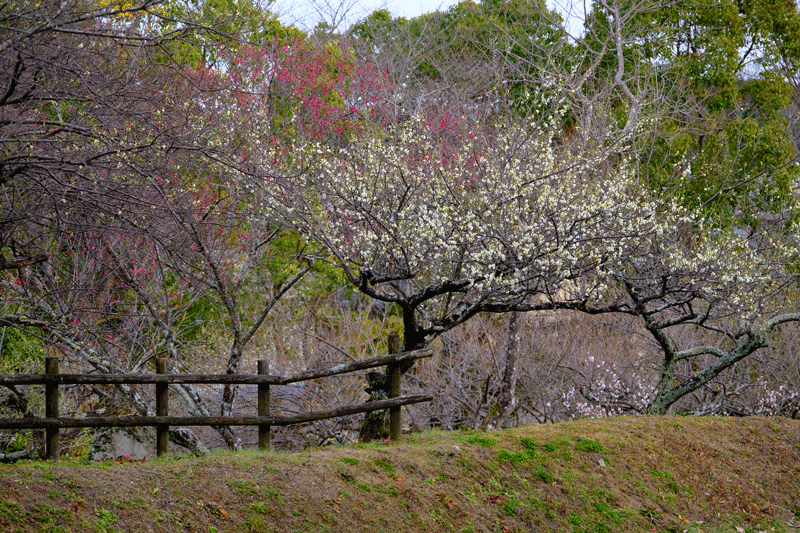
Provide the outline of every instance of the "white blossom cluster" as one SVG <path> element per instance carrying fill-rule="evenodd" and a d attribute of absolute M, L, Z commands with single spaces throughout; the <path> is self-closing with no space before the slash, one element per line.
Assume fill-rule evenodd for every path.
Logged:
<path fill-rule="evenodd" d="M 757 400 L 752 413 L 763 416 L 780 416 L 797 409 L 800 404 L 800 390 L 795 386 L 780 385 L 776 388 L 772 387 L 765 379 L 761 378 L 755 384 Z"/>
<path fill-rule="evenodd" d="M 698 304 L 693 310 L 704 318 L 730 319 L 741 324 L 745 331 L 774 316 L 769 308 L 774 297 L 797 277 L 785 269 L 797 258 L 798 249 L 770 232 L 765 232 L 752 239 L 737 235 L 735 231 L 707 227 L 703 219 L 670 204 L 659 216 L 657 231 L 640 240 L 640 256 L 626 259 L 618 267 L 617 275 L 635 289 L 641 298 L 651 297 L 647 312 L 674 311 L 682 303 Z"/>
<path fill-rule="evenodd" d="M 547 298 L 583 298 L 591 293 L 600 298 L 607 287 L 607 274 L 601 267 L 638 255 L 641 237 L 658 231 L 655 205 L 637 192 L 627 162 L 611 161 L 615 153 L 603 146 L 579 149 L 568 145 L 569 140 L 555 137 L 557 114 L 548 122 L 495 125 L 490 139 L 477 123 L 474 134 L 464 131 L 444 133 L 420 116 L 412 118 L 389 137 L 371 136 L 358 139 L 342 150 L 332 150 L 321 145 L 314 147 L 320 159 L 297 181 L 283 180 L 271 197 L 270 206 L 290 218 L 299 230 L 326 245 L 355 276 L 367 275 L 377 283 L 394 279 L 385 289 L 406 298 L 449 282 L 464 282 L 461 300 L 537 294 Z"/>

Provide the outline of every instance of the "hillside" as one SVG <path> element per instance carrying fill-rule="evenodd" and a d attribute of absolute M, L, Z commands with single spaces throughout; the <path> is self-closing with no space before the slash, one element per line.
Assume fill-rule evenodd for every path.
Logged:
<path fill-rule="evenodd" d="M 541 531 L 588 532 L 728 532 L 790 531 L 800 527 L 800 421 L 778 418 L 631 417 L 580 421 L 491 432 L 428 432 L 406 436 L 400 445 L 382 443 L 317 449 L 296 453 L 217 453 L 198 458 L 180 455 L 138 463 L 32 462 L 0 466 L 0 531 L 274 532 L 518 532 Z"/>

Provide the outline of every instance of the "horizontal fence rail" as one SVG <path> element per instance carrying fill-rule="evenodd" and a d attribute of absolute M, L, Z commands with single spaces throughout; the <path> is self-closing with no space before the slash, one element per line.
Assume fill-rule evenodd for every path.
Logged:
<path fill-rule="evenodd" d="M 342 374 L 382 366 L 409 361 L 432 356 L 432 350 L 427 348 L 408 352 L 381 356 L 327 368 L 304 371 L 289 377 L 283 377 L 275 375 L 243 374 L 151 374 L 147 373 L 125 374 L 38 374 L 0 375 L 0 386 L 55 384 L 61 385 L 74 384 L 155 384 L 159 383 L 174 384 L 202 384 L 283 385 Z"/>
<path fill-rule="evenodd" d="M 163 423 L 172 426 L 255 426 L 263 424 L 282 426 L 344 416 L 429 401 L 433 398 L 427 395 L 409 395 L 399 397 L 346 406 L 334 409 L 315 411 L 289 417 L 255 416 L 140 416 L 135 415 L 114 417 L 2 419 L 0 419 L 0 427 L 6 429 L 86 428 L 111 427 L 153 427 Z"/>
<path fill-rule="evenodd" d="M 428 348 L 409 352 L 395 353 L 327 368 L 304 371 L 288 377 L 269 375 L 267 360 L 258 360 L 258 374 L 167 374 L 168 359 L 158 359 L 156 374 L 59 374 L 57 358 L 46 358 L 45 374 L 33 374 L 0 376 L 0 386 L 45 385 L 45 418 L 0 418 L 0 429 L 44 429 L 46 433 L 45 445 L 47 459 L 57 460 L 59 456 L 59 429 L 64 428 L 89 428 L 156 427 L 157 452 L 159 456 L 167 452 L 169 426 L 259 426 L 259 449 L 270 449 L 270 426 L 282 426 L 385 409 L 390 409 L 390 437 L 395 440 L 400 436 L 400 407 L 432 400 L 430 395 L 400 395 L 400 364 L 432 356 L 432 350 Z M 269 408 L 270 387 L 344 374 L 386 365 L 390 388 L 389 399 L 379 400 L 305 413 L 289 417 L 271 416 Z M 60 417 L 58 411 L 59 385 L 93 385 L 156 384 L 156 416 L 80 417 Z M 169 416 L 168 386 L 178 384 L 203 384 L 258 385 L 258 416 Z M 390 351 L 397 351 L 398 339 L 390 335 Z"/>

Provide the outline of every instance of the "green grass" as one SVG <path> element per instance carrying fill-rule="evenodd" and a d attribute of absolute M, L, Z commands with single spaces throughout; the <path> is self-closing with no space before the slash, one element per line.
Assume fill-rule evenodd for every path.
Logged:
<path fill-rule="evenodd" d="M 379 458 L 375 460 L 375 464 L 384 471 L 392 477 L 397 477 L 396 471 L 394 467 L 388 459 L 384 458 Z"/>
<path fill-rule="evenodd" d="M 252 480 L 240 479 L 236 479 L 229 482 L 231 489 L 243 495 L 257 495 L 256 483 Z"/>
<path fill-rule="evenodd" d="M 579 451 L 590 452 L 603 452 L 604 448 L 600 442 L 598 441 L 579 437 L 575 445 L 575 449 Z"/>

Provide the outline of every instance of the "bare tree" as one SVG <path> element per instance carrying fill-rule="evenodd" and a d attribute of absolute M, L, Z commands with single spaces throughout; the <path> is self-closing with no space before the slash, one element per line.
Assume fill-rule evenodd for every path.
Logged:
<path fill-rule="evenodd" d="M 191 37 L 206 29 L 191 21 L 166 17 L 167 7 L 150 0 L 117 7 L 41 0 L 6 6 L 0 19 L 0 181 L 2 209 L 0 248 L 4 302 L 3 325 L 18 328 L 50 350 L 63 354 L 78 368 L 107 372 L 144 370 L 152 357 L 168 355 L 176 372 L 192 346 L 198 302 L 219 307 L 234 336 L 226 370 L 237 372 L 246 346 L 276 301 L 308 271 L 308 264 L 275 283 L 259 262 L 281 230 L 266 219 L 246 220 L 241 191 L 235 183 L 243 153 L 235 135 L 222 142 L 221 128 L 227 128 L 209 106 L 227 90 L 213 71 L 191 68 L 177 60 L 193 46 Z M 269 294 L 260 311 L 245 317 L 240 293 L 256 288 Z M 205 403 L 191 386 L 178 389 L 190 411 L 207 414 Z M 150 414 L 153 406 L 132 387 L 120 391 L 140 414 Z M 200 451 L 202 444 L 189 430 L 175 430 L 173 438 Z M 236 391 L 228 391 L 222 410 L 230 413 Z"/>
<path fill-rule="evenodd" d="M 501 387 L 496 403 L 491 409 L 481 425 L 482 428 L 501 427 L 516 407 L 517 400 L 516 395 L 516 389 L 518 377 L 519 345 L 522 319 L 519 312 L 510 312 L 507 326 L 501 382 Z"/>

